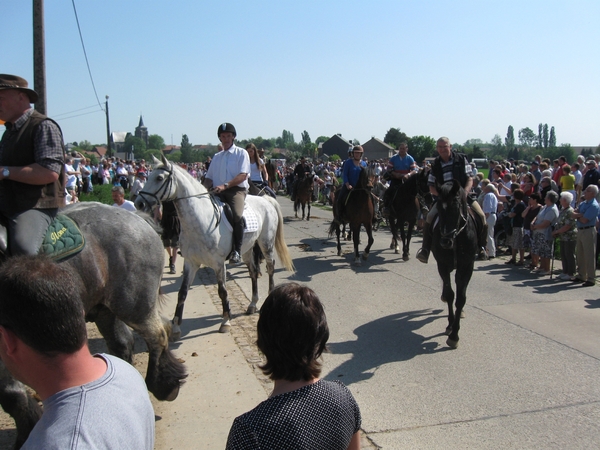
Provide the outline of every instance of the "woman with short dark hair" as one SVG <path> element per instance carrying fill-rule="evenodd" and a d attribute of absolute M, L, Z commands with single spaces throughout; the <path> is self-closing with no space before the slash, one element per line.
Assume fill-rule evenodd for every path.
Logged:
<path fill-rule="evenodd" d="M 310 288 L 294 283 L 279 285 L 269 295 L 262 306 L 257 328 L 258 334 L 257 346 L 266 356 L 266 363 L 260 367 L 274 382 L 274 388 L 270 397 L 252 410 L 236 418 L 229 433 L 226 449 L 309 449 L 340 450 L 360 448 L 360 434 L 361 417 L 358 405 L 350 392 L 341 382 L 320 380 L 321 366 L 319 359 L 326 347 L 329 331 L 323 307 L 316 294 Z"/>

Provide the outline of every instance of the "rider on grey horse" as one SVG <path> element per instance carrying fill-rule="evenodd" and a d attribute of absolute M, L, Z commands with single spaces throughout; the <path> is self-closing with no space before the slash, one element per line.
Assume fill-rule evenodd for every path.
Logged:
<path fill-rule="evenodd" d="M 222 200 L 230 205 L 233 217 L 233 237 L 234 249 L 229 260 L 230 264 L 238 264 L 242 261 L 240 254 L 243 240 L 244 226 L 242 219 L 246 195 L 249 187 L 248 178 L 251 171 L 248 152 L 244 149 L 234 145 L 234 140 L 237 134 L 234 126 L 230 123 L 223 123 L 218 128 L 218 137 L 223 146 L 224 150 L 214 155 L 204 180 L 203 185 L 219 196 Z"/>

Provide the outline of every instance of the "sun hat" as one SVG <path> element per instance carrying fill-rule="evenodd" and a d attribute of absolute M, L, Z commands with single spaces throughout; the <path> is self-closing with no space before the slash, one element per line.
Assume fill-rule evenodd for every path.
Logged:
<path fill-rule="evenodd" d="M 37 93 L 33 89 L 28 88 L 28 84 L 26 80 L 20 77 L 14 75 L 4 74 L 0 74 L 0 90 L 15 89 L 21 90 L 27 94 L 31 103 L 35 103 L 39 98 Z"/>

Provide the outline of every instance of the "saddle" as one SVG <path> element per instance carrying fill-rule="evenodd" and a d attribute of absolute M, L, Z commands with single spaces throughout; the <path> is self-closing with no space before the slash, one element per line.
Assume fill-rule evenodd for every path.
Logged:
<path fill-rule="evenodd" d="M 244 233 L 254 232 L 258 230 L 258 217 L 255 211 L 245 202 L 242 220 L 244 227 Z M 230 205 L 224 202 L 220 201 L 221 211 L 221 217 L 229 230 L 233 232 L 233 214 Z"/>
<path fill-rule="evenodd" d="M 58 214 L 47 230 L 45 238 L 39 250 L 39 254 L 44 254 L 55 261 L 59 261 L 80 252 L 85 246 L 85 239 L 77 224 L 71 219 L 65 215 Z M 0 252 L 7 254 L 8 242 L 7 228 L 2 224 L 0 224 Z"/>

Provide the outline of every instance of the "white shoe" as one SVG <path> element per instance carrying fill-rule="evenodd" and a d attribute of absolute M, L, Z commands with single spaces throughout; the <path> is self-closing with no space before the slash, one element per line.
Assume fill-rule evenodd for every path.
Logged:
<path fill-rule="evenodd" d="M 559 276 L 559 278 L 562 280 L 569 281 L 571 280 L 571 276 L 567 274 L 564 273 Z"/>

